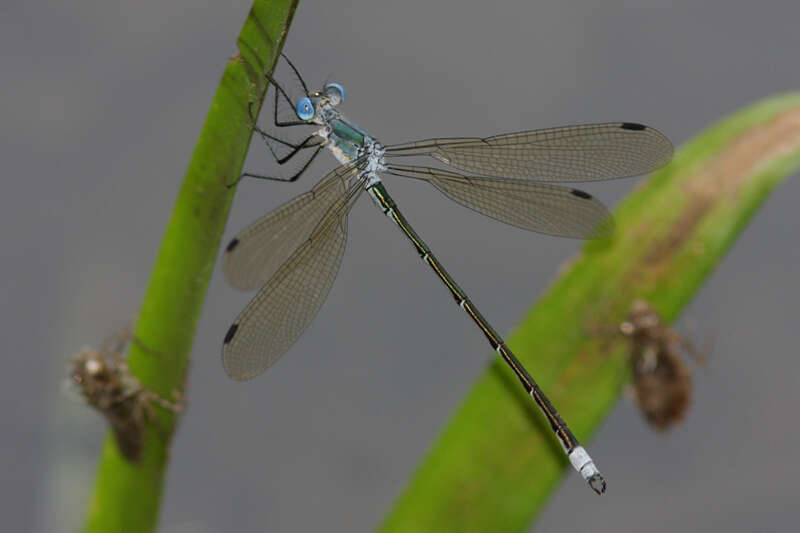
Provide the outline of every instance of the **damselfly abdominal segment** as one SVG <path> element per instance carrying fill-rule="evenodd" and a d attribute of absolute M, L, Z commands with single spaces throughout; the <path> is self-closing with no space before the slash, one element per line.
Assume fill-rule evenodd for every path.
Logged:
<path fill-rule="evenodd" d="M 594 463 L 539 386 L 405 218 L 381 181 L 384 174 L 426 181 L 453 200 L 480 213 L 517 227 L 552 235 L 586 238 L 607 234 L 613 225 L 609 213 L 599 201 L 583 191 L 540 182 L 582 182 L 640 175 L 665 165 L 672 156 L 672 144 L 659 132 L 642 124 L 623 122 L 560 127 L 479 138 L 439 138 L 385 146 L 337 110 L 346 95 L 342 85 L 328 82 L 319 92 L 309 92 L 296 68 L 286 60 L 304 88 L 305 96 L 295 102 L 272 77 L 267 77 L 275 90 L 275 127 L 314 125 L 321 127 L 300 143 L 290 144 L 256 127 L 256 131 L 268 142 L 279 142 L 292 151 L 278 161 L 279 165 L 308 150 L 313 154 L 297 173 L 285 179 L 249 174 L 244 176 L 286 181 L 296 181 L 323 147 L 329 149 L 341 164 L 308 191 L 257 220 L 231 240 L 224 255 L 225 278 L 237 289 L 261 289 L 234 321 L 223 340 L 223 365 L 233 379 L 246 380 L 261 374 L 290 348 L 317 314 L 336 277 L 346 244 L 348 212 L 365 190 L 380 210 L 395 224 L 487 338 L 492 348 L 507 363 L 549 422 L 574 467 L 598 494 L 605 491 L 606 483 Z M 455 169 L 473 174 L 399 163 L 410 157 L 431 157 Z M 296 118 L 285 122 L 278 120 L 278 102 L 281 97 L 294 107 Z"/>

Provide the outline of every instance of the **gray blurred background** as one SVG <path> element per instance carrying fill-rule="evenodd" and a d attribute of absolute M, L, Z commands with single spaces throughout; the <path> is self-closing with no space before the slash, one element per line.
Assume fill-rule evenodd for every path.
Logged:
<path fill-rule="evenodd" d="M 68 358 L 85 344 L 95 344 L 131 319 L 137 311 L 175 196 L 208 107 L 249 7 L 249 1 L 12 2 L 0 6 L 3 193 L 0 197 L 3 368 L 1 393 L 0 514 L 6 531 L 73 531 L 82 521 L 105 428 L 100 417 L 60 392 Z M 195 343 L 190 374 L 191 405 L 174 442 L 161 523 L 164 532 L 371 530 L 378 524 L 447 417 L 493 356 L 483 339 L 392 225 L 365 199 L 351 215 L 349 245 L 338 280 L 317 319 L 288 355 L 265 375 L 244 385 L 227 379 L 220 365 L 220 345 L 229 323 L 252 295 L 231 290 L 215 270 Z M 723 116 L 758 99 L 800 87 L 798 2 L 674 1 L 396 2 L 301 1 L 285 49 L 313 87 L 330 78 L 348 89 L 344 112 L 387 144 L 435 136 L 480 136 L 547 126 L 611 120 L 639 121 L 659 128 L 678 145 Z M 716 347 L 708 368 L 695 373 L 696 395 L 686 422 L 665 436 L 653 433 L 630 402 L 622 400 L 589 447 L 609 478 L 609 494 L 598 499 L 573 472 L 568 475 L 533 531 L 778 531 L 795 526 L 800 458 L 797 406 L 800 402 L 800 363 L 797 346 L 799 182 L 791 178 L 766 203 L 677 325 L 701 342 L 713 335 Z M 389 187 L 411 221 L 499 330 L 508 332 L 581 243 L 531 234 L 481 217 L 446 200 L 430 187 L 388 178 Z M 336 162 L 325 154 L 306 177 L 291 186 L 252 181 L 240 185 L 224 241 L 258 216 L 308 188 Z M 611 205 L 637 183 L 634 179 L 585 187 Z M 245 168 L 268 171 L 266 151 L 254 144 Z"/>

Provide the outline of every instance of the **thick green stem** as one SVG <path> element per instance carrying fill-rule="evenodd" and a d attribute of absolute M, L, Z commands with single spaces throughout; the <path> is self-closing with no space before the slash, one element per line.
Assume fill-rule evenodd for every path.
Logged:
<path fill-rule="evenodd" d="M 616 209 L 617 230 L 612 237 L 588 243 L 580 255 L 572 260 L 510 338 L 509 344 L 534 375 L 580 439 L 590 437 L 615 404 L 628 377 L 624 340 L 601 332 L 622 321 L 634 299 L 645 299 L 670 322 L 675 318 L 723 256 L 767 194 L 800 164 L 800 94 L 792 93 L 758 102 L 705 131 L 679 151 L 673 163 L 639 186 Z M 565 472 L 568 463 L 536 409 L 500 362 L 496 361 L 477 383 L 442 432 L 382 526 L 384 532 L 471 531 L 514 532 L 526 530 Z M 614 467 L 594 457 L 609 480 L 608 491 L 614 491 Z"/>
<path fill-rule="evenodd" d="M 265 75 L 271 71 L 281 49 L 298 0 L 256 0 L 238 38 L 239 54 L 229 60 L 210 108 L 176 201 L 138 317 L 134 335 L 140 343 L 133 343 L 129 351 L 129 366 L 144 386 L 165 398 L 171 398 L 182 391 L 193 340 L 234 191 L 227 185 L 237 182 L 253 131 L 247 108 L 250 102 L 260 103 L 266 89 Z M 95 489 L 90 504 L 86 530 L 94 532 L 149 532 L 156 528 L 170 441 L 175 422 L 174 416 L 164 410 L 147 427 L 143 457 L 139 463 L 131 463 L 121 456 L 111 435 L 107 436 L 99 466 Z"/>

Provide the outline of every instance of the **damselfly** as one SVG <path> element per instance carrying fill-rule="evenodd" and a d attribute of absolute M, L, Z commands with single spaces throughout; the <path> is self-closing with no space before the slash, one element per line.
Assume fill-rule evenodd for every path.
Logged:
<path fill-rule="evenodd" d="M 295 145 L 255 127 L 266 142 L 279 142 L 292 150 L 285 158 L 274 157 L 281 165 L 307 149 L 313 154 L 294 176 L 279 178 L 247 174 L 243 176 L 295 181 L 323 148 L 328 148 L 341 164 L 314 187 L 253 223 L 230 242 L 224 255 L 224 273 L 232 286 L 242 289 L 262 288 L 229 328 L 223 343 L 223 365 L 233 379 L 246 380 L 261 374 L 291 347 L 319 311 L 337 274 L 346 244 L 348 212 L 365 190 L 381 211 L 392 220 L 448 289 L 456 301 L 487 337 L 491 346 L 510 367 L 549 422 L 574 467 L 598 494 L 604 492 L 606 484 L 595 464 L 536 382 L 403 216 L 381 180 L 381 173 L 426 181 L 453 200 L 480 213 L 521 228 L 552 235 L 585 238 L 606 234 L 612 229 L 611 217 L 602 203 L 583 191 L 541 183 L 551 181 L 571 182 L 590 181 L 642 175 L 669 162 L 673 146 L 660 132 L 641 124 L 625 122 L 570 126 L 477 138 L 439 138 L 385 146 L 337 110 L 345 95 L 342 85 L 328 82 L 321 91 L 310 92 L 295 67 L 284 57 L 303 87 L 305 95 L 295 103 L 272 75 L 267 78 L 275 90 L 275 126 L 316 125 L 322 127 Z M 397 162 L 413 156 L 429 156 L 446 165 L 473 175 L 425 166 L 413 166 Z M 281 97 L 293 107 L 297 118 L 283 122 L 278 119 L 278 102 Z"/>

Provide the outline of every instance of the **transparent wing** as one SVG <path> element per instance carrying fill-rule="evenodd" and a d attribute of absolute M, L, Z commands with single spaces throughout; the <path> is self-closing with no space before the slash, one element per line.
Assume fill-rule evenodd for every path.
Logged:
<path fill-rule="evenodd" d="M 432 168 L 400 165 L 389 165 L 387 173 L 427 181 L 452 200 L 480 213 L 505 223 L 529 230 L 551 235 L 579 238 L 590 238 L 608 235 L 613 229 L 613 219 L 604 205 L 589 194 L 579 190 L 541 183 L 519 180 L 466 176 L 450 171 Z"/>
<path fill-rule="evenodd" d="M 561 127 L 501 135 L 485 138 L 451 138 L 431 139 L 387 147 L 386 156 L 413 156 L 428 155 L 452 167 L 489 176 L 528 179 L 536 181 L 591 181 L 640 175 L 665 165 L 671 158 L 673 149 L 669 140 L 655 129 L 640 124 L 619 122 Z"/>
<path fill-rule="evenodd" d="M 238 316 L 228 331 L 224 340 L 222 355 L 224 368 L 230 377 L 237 380 L 247 380 L 259 375 L 280 358 L 296 341 L 314 318 L 328 294 L 339 269 L 347 238 L 347 215 L 352 205 L 363 190 L 361 183 L 355 183 L 344 195 L 340 195 L 337 202 L 307 239 L 278 270 Z"/>
<path fill-rule="evenodd" d="M 223 263 L 224 274 L 230 285 L 238 289 L 250 290 L 258 288 L 265 284 L 286 261 L 297 248 L 306 241 L 323 218 L 348 195 L 348 188 L 363 162 L 357 160 L 331 172 L 309 191 L 293 199 L 257 220 L 238 234 L 229 243 L 224 254 Z"/>

